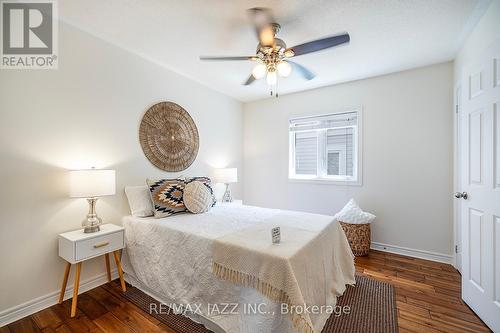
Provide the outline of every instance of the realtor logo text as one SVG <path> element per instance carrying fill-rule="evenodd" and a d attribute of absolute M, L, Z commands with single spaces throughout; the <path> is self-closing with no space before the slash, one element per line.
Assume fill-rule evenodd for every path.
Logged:
<path fill-rule="evenodd" d="M 57 33 L 58 29 L 57 12 L 57 3 L 53 0 L 46 0 L 42 1 L 38 0 L 25 1 L 1 0 L 0 5 L 1 12 L 0 16 L 1 20 L 1 57 L 0 68 L 5 69 L 56 69 L 58 64 L 58 57 L 57 53 L 58 47 Z"/>
<path fill-rule="evenodd" d="M 150 314 L 180 314 L 184 315 L 189 314 L 193 314 L 204 315 L 205 313 L 209 315 L 232 315 L 242 313 L 248 315 L 260 314 L 269 315 L 275 315 L 275 311 L 269 311 L 266 303 L 245 303 L 241 305 L 237 303 L 222 303 L 216 304 L 208 303 L 205 308 L 200 303 L 190 304 L 180 304 L 172 303 L 168 304 L 162 303 L 150 303 L 149 308 Z M 313 305 L 288 305 L 284 303 L 280 306 L 279 312 L 282 314 L 320 314 L 324 313 L 334 315 L 338 317 L 342 315 L 348 315 L 352 312 L 350 306 L 329 306 L 325 305 L 321 306 Z"/>

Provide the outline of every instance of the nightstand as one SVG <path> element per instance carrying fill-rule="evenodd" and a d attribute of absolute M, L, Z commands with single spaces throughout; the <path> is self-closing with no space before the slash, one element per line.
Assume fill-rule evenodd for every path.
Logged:
<path fill-rule="evenodd" d="M 118 271 L 122 289 L 125 293 L 126 289 L 120 259 L 120 249 L 123 249 L 125 245 L 124 238 L 124 228 L 113 224 L 105 224 L 100 226 L 100 231 L 92 233 L 84 233 L 83 229 L 60 234 L 59 237 L 59 256 L 67 261 L 59 299 L 60 305 L 63 301 L 71 265 L 76 264 L 76 270 L 74 282 L 74 287 L 71 311 L 71 317 L 75 317 L 77 302 L 79 284 L 82 262 L 89 259 L 104 255 L 107 273 L 108 282 L 111 282 L 111 275 L 109 258 L 109 254 L 113 253 L 115 261 Z"/>
<path fill-rule="evenodd" d="M 225 205 L 243 205 L 243 202 L 244 201 L 235 199 L 231 202 L 221 202 L 223 201 L 218 202 L 218 204 Z"/>

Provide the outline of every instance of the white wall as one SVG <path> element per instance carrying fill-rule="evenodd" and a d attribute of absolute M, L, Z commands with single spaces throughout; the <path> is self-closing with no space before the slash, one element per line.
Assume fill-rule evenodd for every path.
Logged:
<path fill-rule="evenodd" d="M 196 162 L 182 175 L 206 175 L 215 167 L 242 167 L 242 108 L 241 103 L 144 60 L 139 57 L 66 25 L 60 24 L 60 41 L 59 70 L 0 70 L 0 313 L 4 310 L 59 289 L 64 269 L 64 261 L 57 256 L 57 233 L 79 228 L 87 210 L 86 200 L 68 198 L 67 169 L 96 167 L 117 169 L 117 195 L 100 199 L 97 206 L 98 213 L 107 222 L 120 224 L 120 218 L 128 213 L 128 206 L 123 191 L 126 184 L 143 184 L 146 177 L 164 177 L 173 176 L 153 167 L 145 157 L 139 144 L 138 129 L 141 118 L 146 109 L 156 102 L 166 100 L 178 103 L 190 113 L 198 127 L 200 138 L 200 149 Z M 105 271 L 102 257 L 83 264 L 82 281 Z M 241 183 L 233 187 L 235 197 L 242 197 Z"/>
<path fill-rule="evenodd" d="M 455 82 L 459 80 L 461 74 L 464 66 L 468 63 L 476 60 L 483 55 L 484 52 L 496 41 L 500 38 L 500 0 L 493 0 L 488 9 L 470 34 L 466 39 L 455 60 L 454 69 Z"/>
<path fill-rule="evenodd" d="M 453 112 L 452 83 L 453 70 L 452 63 L 445 63 L 408 71 L 282 96 L 244 104 L 244 199 L 247 204 L 329 214 L 333 215 L 352 197 L 356 199 L 363 209 L 374 213 L 378 217 L 373 226 L 373 241 L 450 255 L 452 251 L 452 141 Z M 288 120 L 291 116 L 324 114 L 348 107 L 363 106 L 363 183 L 362 187 L 296 183 L 288 181 Z"/>

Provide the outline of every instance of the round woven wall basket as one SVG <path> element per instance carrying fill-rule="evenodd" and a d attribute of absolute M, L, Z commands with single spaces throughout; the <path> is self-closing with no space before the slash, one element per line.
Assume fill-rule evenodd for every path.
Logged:
<path fill-rule="evenodd" d="M 176 172 L 184 170 L 193 163 L 197 155 L 199 148 L 199 137 L 197 128 L 189 113 L 176 103 L 168 102 L 161 102 L 154 105 L 148 109 L 142 119 L 139 131 L 140 143 L 145 155 L 152 164 L 165 171 L 172 172 Z"/>
<path fill-rule="evenodd" d="M 371 241 L 371 233 L 370 224 L 352 224 L 346 223 L 339 221 L 339 222 L 343 229 L 349 242 L 352 251 L 355 256 L 365 256 L 369 254 L 370 247 Z"/>

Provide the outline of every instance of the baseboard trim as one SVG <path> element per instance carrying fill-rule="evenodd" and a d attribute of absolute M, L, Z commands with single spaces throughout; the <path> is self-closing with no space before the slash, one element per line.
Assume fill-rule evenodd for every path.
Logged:
<path fill-rule="evenodd" d="M 453 256 L 445 254 L 428 251 L 392 245 L 376 242 L 371 242 L 371 249 L 408 256 L 423 259 L 444 263 L 453 265 Z"/>
<path fill-rule="evenodd" d="M 58 303 L 60 290 L 57 290 L 45 295 L 5 310 L 0 312 L 0 328 L 15 321 L 47 308 Z M 79 288 L 79 294 L 95 288 L 108 282 L 106 273 L 98 275 L 81 282 Z M 66 288 L 65 296 L 64 300 L 71 298 L 73 293 L 73 287 L 72 285 Z M 113 280 L 119 277 L 116 269 L 111 272 Z"/>

